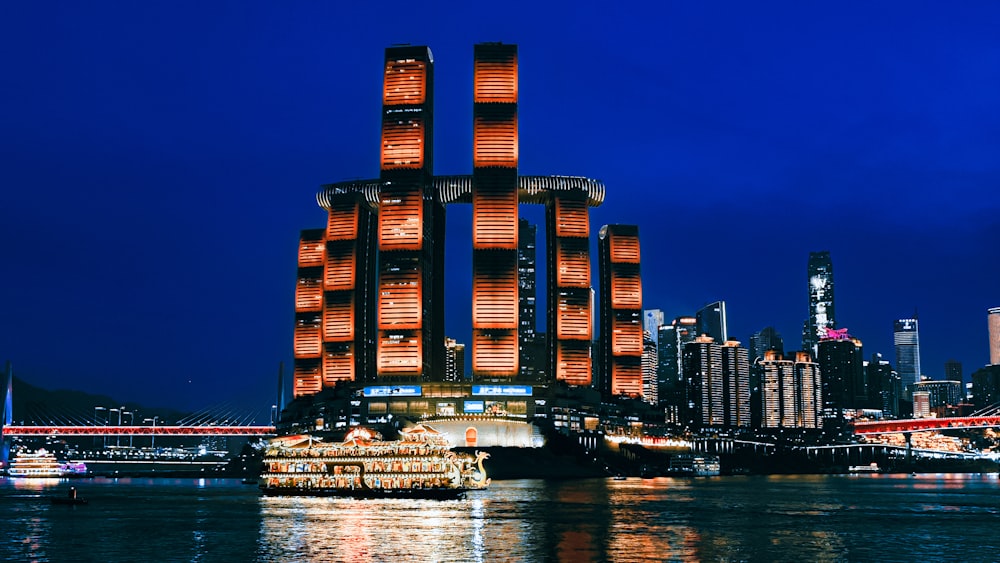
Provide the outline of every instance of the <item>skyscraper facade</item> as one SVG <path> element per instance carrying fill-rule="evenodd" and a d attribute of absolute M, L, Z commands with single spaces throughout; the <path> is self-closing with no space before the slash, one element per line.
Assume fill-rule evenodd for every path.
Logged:
<path fill-rule="evenodd" d="M 865 408 L 867 401 L 867 391 L 864 378 L 863 351 L 861 340 L 849 338 L 824 338 L 819 341 L 817 362 L 821 374 L 824 417 L 838 419 L 842 419 L 845 410 Z"/>
<path fill-rule="evenodd" d="M 868 407 L 881 409 L 883 416 L 890 417 L 898 417 L 900 413 L 899 406 L 899 401 L 902 394 L 902 386 L 900 377 L 888 361 L 883 359 L 881 354 L 872 354 L 871 360 L 864 364 L 868 389 Z"/>
<path fill-rule="evenodd" d="M 815 353 L 820 337 L 825 335 L 825 329 L 836 329 L 836 322 L 834 300 L 834 284 L 832 260 L 828 251 L 810 252 L 807 267 L 809 303 L 809 316 L 805 324 L 803 332 L 802 349 Z"/>
<path fill-rule="evenodd" d="M 904 385 L 920 382 L 921 376 L 918 322 L 916 318 L 896 320 L 894 324 L 894 341 L 896 360 L 896 368 Z"/>
<path fill-rule="evenodd" d="M 648 309 L 643 311 L 643 330 L 649 333 L 654 343 L 658 344 L 659 327 L 664 324 L 664 314 L 662 310 L 656 309 Z"/>
<path fill-rule="evenodd" d="M 642 377 L 643 400 L 654 405 L 658 404 L 659 400 L 659 390 L 657 368 L 657 346 L 649 331 L 643 330 L 643 349 L 641 361 Z"/>
<path fill-rule="evenodd" d="M 988 332 L 990 360 L 990 365 L 1000 365 L 1000 307 L 988 308 Z"/>
<path fill-rule="evenodd" d="M 524 381 L 539 381 L 544 379 L 544 344 L 542 336 L 537 332 L 537 309 L 536 305 L 537 291 L 536 279 L 537 267 L 536 249 L 537 239 L 537 227 L 524 219 L 518 219 L 518 289 L 519 311 L 519 364 L 520 378 Z"/>
<path fill-rule="evenodd" d="M 758 361 L 761 372 L 761 426 L 765 428 L 794 428 L 815 429 L 820 427 L 820 414 L 822 407 L 822 401 L 819 369 L 807 352 L 796 352 L 793 358 L 786 359 L 775 350 L 766 351 L 764 359 Z"/>
<path fill-rule="evenodd" d="M 724 301 L 717 301 L 707 305 L 696 312 L 697 331 L 699 336 L 706 335 L 711 337 L 720 343 L 725 342 L 728 338 L 728 333 L 726 311 L 726 306 Z"/>
<path fill-rule="evenodd" d="M 750 425 L 750 374 L 747 348 L 740 346 L 740 342 L 733 340 L 728 340 L 721 345 L 722 372 L 723 378 L 723 416 L 725 427 L 738 427 Z"/>
<path fill-rule="evenodd" d="M 944 368 L 945 380 L 962 381 L 963 379 L 963 374 L 962 363 L 954 359 L 950 359 L 945 362 Z"/>
<path fill-rule="evenodd" d="M 451 338 L 446 338 L 445 345 L 445 370 L 444 380 L 451 382 L 460 382 L 464 380 L 465 376 L 465 345 Z"/>
<path fill-rule="evenodd" d="M 688 407 L 685 421 L 696 426 L 712 426 L 727 427 L 750 426 L 750 403 L 748 351 L 737 340 L 718 343 L 710 336 L 702 335 L 685 344 L 683 350 L 683 369 L 688 391 Z"/>
<path fill-rule="evenodd" d="M 639 262 L 640 257 L 638 227 L 634 225 L 605 225 L 600 229 L 598 237 L 600 292 L 601 344 L 601 390 L 605 397 L 623 396 L 641 398 L 643 394 L 641 364 L 643 349 L 642 306 L 642 292 Z"/>
<path fill-rule="evenodd" d="M 751 364 L 755 361 L 764 357 L 764 353 L 770 350 L 776 350 L 780 355 L 784 355 L 784 345 L 781 336 L 774 327 L 769 326 L 751 335 L 749 348 L 750 362 Z"/>

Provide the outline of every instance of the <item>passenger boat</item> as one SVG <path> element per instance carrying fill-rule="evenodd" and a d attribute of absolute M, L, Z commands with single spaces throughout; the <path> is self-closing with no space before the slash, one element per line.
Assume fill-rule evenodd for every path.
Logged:
<path fill-rule="evenodd" d="M 711 476 L 718 476 L 721 472 L 721 466 L 718 456 L 698 454 L 679 454 L 672 457 L 667 471 L 668 475 L 677 476 L 694 476 L 698 477 Z"/>
<path fill-rule="evenodd" d="M 35 478 L 57 478 L 63 476 L 64 470 L 53 454 L 42 448 L 34 452 L 19 451 L 10 462 L 7 472 L 8 476 L 12 477 Z"/>
<path fill-rule="evenodd" d="M 853 466 L 849 466 L 848 471 L 850 473 L 877 473 L 881 471 L 881 470 L 875 461 L 868 465 Z"/>
<path fill-rule="evenodd" d="M 477 452 L 476 456 L 452 451 L 446 437 L 429 426 L 420 424 L 399 431 L 400 439 L 383 442 L 381 435 L 368 428 L 360 427 L 352 429 L 340 443 L 326 443 L 311 435 L 299 435 L 275 438 L 270 441 L 265 452 L 260 487 L 264 495 L 328 495 L 364 498 L 427 498 L 444 499 L 461 498 L 467 491 L 487 488 L 489 482 L 482 464 L 489 454 Z"/>

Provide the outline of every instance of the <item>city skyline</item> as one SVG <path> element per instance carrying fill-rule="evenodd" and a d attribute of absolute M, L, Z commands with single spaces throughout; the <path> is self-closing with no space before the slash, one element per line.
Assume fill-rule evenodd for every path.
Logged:
<path fill-rule="evenodd" d="M 591 257 L 597 257 L 597 229 L 614 223 L 638 225 L 643 253 L 643 305 L 671 319 L 692 314 L 709 302 L 726 301 L 729 336 L 747 344 L 752 333 L 773 325 L 787 342 L 796 342 L 808 304 L 804 281 L 808 252 L 829 251 L 837 269 L 837 323 L 865 343 L 864 354 L 892 358 L 892 322 L 919 310 L 923 373 L 942 379 L 945 361 L 954 357 L 968 374 L 988 363 L 987 309 L 1000 305 L 996 242 L 1000 237 L 997 153 L 996 61 L 1000 45 L 981 11 L 910 6 L 903 14 L 892 4 L 826 15 L 793 4 L 768 15 L 736 3 L 720 17 L 709 8 L 668 5 L 643 18 L 593 7 L 501 15 L 482 21 L 473 7 L 452 14 L 428 9 L 395 21 L 379 19 L 385 6 L 291 16 L 276 8 L 209 6 L 197 13 L 149 6 L 68 6 L 53 15 L 34 5 L 11 7 L 1 45 L 16 55 L 0 89 L 4 100 L 0 216 L 4 276 L 0 293 L 0 358 L 13 361 L 16 373 L 43 387 L 99 391 L 154 405 L 202 406 L 199 396 L 271 401 L 278 362 L 291 366 L 296 241 L 300 230 L 324 224 L 313 198 L 320 184 L 371 175 L 377 164 L 381 52 L 403 41 L 431 46 L 436 63 L 435 174 L 472 173 L 471 45 L 493 40 L 518 44 L 520 52 L 520 174 L 583 174 L 607 185 L 605 203 L 591 211 Z M 471 285 L 470 210 L 448 213 L 446 335 L 471 345 Z M 632 32 L 595 40 L 592 29 L 627 25 Z M 540 211 L 522 208 L 522 217 L 543 225 Z M 775 240 L 764 253 L 747 238 Z M 331 35 L 322 23 L 339 24 Z"/>

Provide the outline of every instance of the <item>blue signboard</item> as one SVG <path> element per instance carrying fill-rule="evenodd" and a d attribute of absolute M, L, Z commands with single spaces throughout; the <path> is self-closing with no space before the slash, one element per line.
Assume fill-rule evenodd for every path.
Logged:
<path fill-rule="evenodd" d="M 497 384 L 493 385 L 472 385 L 472 395 L 477 396 L 532 396 L 532 386 L 528 385 L 514 385 Z"/>
<path fill-rule="evenodd" d="M 484 401 L 464 401 L 464 413 L 484 413 Z"/>
<path fill-rule="evenodd" d="M 395 386 L 373 386 L 363 387 L 363 393 L 364 397 L 418 397 L 422 395 L 422 388 L 418 385 L 397 385 Z"/>

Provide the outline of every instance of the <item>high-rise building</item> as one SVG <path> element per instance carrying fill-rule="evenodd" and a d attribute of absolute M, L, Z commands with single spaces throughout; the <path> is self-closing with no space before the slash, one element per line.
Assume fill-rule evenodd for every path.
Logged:
<path fill-rule="evenodd" d="M 444 206 L 433 184 L 433 58 L 429 47 L 401 46 L 386 48 L 384 73 L 378 226 L 378 246 L 379 254 L 377 370 L 379 378 L 413 381 L 439 379 L 443 374 L 444 332 L 443 315 L 444 285 Z M 510 291 L 516 295 L 515 281 L 510 284 Z"/>
<path fill-rule="evenodd" d="M 883 416 L 894 418 L 900 416 L 899 401 L 902 394 L 902 386 L 900 377 L 888 361 L 883 359 L 882 354 L 876 353 L 872 355 L 871 360 L 864 363 L 868 392 L 868 408 L 876 408 L 881 409 Z"/>
<path fill-rule="evenodd" d="M 750 373 L 748 355 L 748 350 L 735 340 L 729 340 L 721 345 L 721 352 L 723 379 L 724 412 L 723 417 L 725 425 L 729 427 L 750 426 Z"/>
<path fill-rule="evenodd" d="M 786 359 L 775 350 L 765 352 L 764 358 L 758 362 L 761 380 L 760 384 L 761 426 L 765 428 L 799 428 L 814 429 L 820 427 L 820 414 L 822 407 L 822 401 L 819 369 L 807 352 L 794 352 L 794 358 Z"/>
<path fill-rule="evenodd" d="M 802 348 L 815 354 L 819 338 L 826 335 L 825 329 L 836 329 L 836 322 L 834 300 L 834 284 L 832 260 L 828 251 L 810 252 L 807 268 L 809 304 L 809 316 L 804 326 Z"/>
<path fill-rule="evenodd" d="M 980 410 L 1000 404 L 1000 364 L 991 364 L 973 372 L 972 377 L 972 383 L 973 405 L 976 410 Z"/>
<path fill-rule="evenodd" d="M 818 344 L 818 356 L 816 360 L 821 374 L 824 418 L 842 419 L 845 410 L 865 408 L 867 401 L 867 391 L 864 378 L 863 351 L 861 341 L 845 336 L 841 337 L 821 339 Z"/>
<path fill-rule="evenodd" d="M 640 258 L 638 227 L 634 225 L 606 225 L 600 228 L 598 237 L 600 294 L 601 390 L 605 397 L 624 396 L 642 398 L 642 382 L 641 359 L 643 351 L 642 306 L 642 291 L 639 262 Z"/>
<path fill-rule="evenodd" d="M 990 365 L 1000 365 L 1000 307 L 988 308 L 988 329 L 989 339 L 990 361 Z"/>
<path fill-rule="evenodd" d="M 780 355 L 784 355 L 784 346 L 781 336 L 774 327 L 768 326 L 750 336 L 749 359 L 751 364 L 755 361 L 764 357 L 764 353 L 770 350 L 776 350 Z"/>
<path fill-rule="evenodd" d="M 527 381 L 537 381 L 544 368 L 542 360 L 544 355 L 544 346 L 538 347 L 539 336 L 537 332 L 536 311 L 536 230 L 536 226 L 523 219 L 518 220 L 518 275 L 519 325 L 518 335 L 519 339 L 519 369 L 521 379 Z"/>
<path fill-rule="evenodd" d="M 728 338 L 726 310 L 726 306 L 724 301 L 716 301 L 705 306 L 696 313 L 697 331 L 699 336 L 704 335 L 710 336 L 718 342 L 725 342 Z"/>
<path fill-rule="evenodd" d="M 748 351 L 737 340 L 717 344 L 712 337 L 703 335 L 684 345 L 683 360 L 684 375 L 688 390 L 688 406 L 685 421 L 696 426 L 714 426 L 727 427 L 748 426 L 750 422 L 750 401 Z"/>
<path fill-rule="evenodd" d="M 896 357 L 896 368 L 904 385 L 921 382 L 921 376 L 918 323 L 916 318 L 900 319 L 894 322 L 894 341 Z"/>
<path fill-rule="evenodd" d="M 959 382 L 963 381 L 963 376 L 962 363 L 954 359 L 950 359 L 945 362 L 944 368 L 945 380 L 959 381 Z"/>
<path fill-rule="evenodd" d="M 642 377 L 643 400 L 654 405 L 658 404 L 659 400 L 659 390 L 657 370 L 657 346 L 650 333 L 644 330 L 643 333 L 643 349 L 641 361 Z"/>
<path fill-rule="evenodd" d="M 465 345 L 458 342 L 451 338 L 446 338 L 445 347 L 444 380 L 451 382 L 460 382 L 464 380 L 465 374 Z"/>
<path fill-rule="evenodd" d="M 927 392 L 929 399 L 929 408 L 933 410 L 940 407 L 952 406 L 956 406 L 964 402 L 964 393 L 961 380 L 927 380 L 914 384 L 914 395 L 918 392 Z"/>
<path fill-rule="evenodd" d="M 643 330 L 649 333 L 654 343 L 658 345 L 659 327 L 664 324 L 664 319 L 665 319 L 663 311 L 658 309 L 648 309 L 643 311 Z"/>

